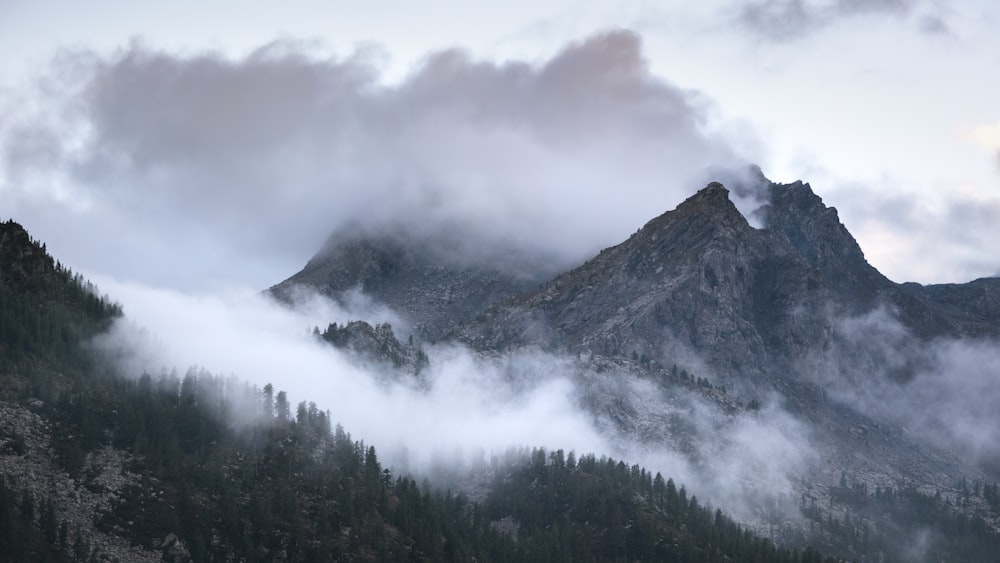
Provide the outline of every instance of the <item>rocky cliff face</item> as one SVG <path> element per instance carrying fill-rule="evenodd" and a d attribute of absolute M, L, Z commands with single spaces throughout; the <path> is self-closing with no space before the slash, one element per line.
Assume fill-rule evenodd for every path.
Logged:
<path fill-rule="evenodd" d="M 916 283 L 906 283 L 901 286 L 901 290 L 906 294 L 916 299 L 932 303 L 952 316 L 963 320 L 965 332 L 975 336 L 984 335 L 996 335 L 997 320 L 1000 319 L 1000 277 L 978 279 L 964 284 L 937 284 L 924 286 Z"/>

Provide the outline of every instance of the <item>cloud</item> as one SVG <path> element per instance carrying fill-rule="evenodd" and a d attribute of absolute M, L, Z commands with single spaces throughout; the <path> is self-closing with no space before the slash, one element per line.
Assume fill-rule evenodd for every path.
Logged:
<path fill-rule="evenodd" d="M 349 309 L 317 297 L 291 310 L 249 290 L 233 289 L 226 296 L 183 293 L 105 279 L 100 282 L 121 299 L 130 316 L 117 322 L 110 332 L 96 339 L 94 345 L 114 359 L 126 377 L 196 366 L 219 375 L 233 375 L 259 387 L 272 383 L 277 390 L 287 390 L 290 402 L 313 401 L 358 438 L 377 446 L 389 460 L 405 449 L 407 461 L 414 470 L 426 469 L 439 452 L 501 451 L 512 446 L 542 446 L 608 453 L 611 449 L 576 404 L 565 363 L 546 356 L 521 355 L 489 361 L 458 347 L 441 347 L 428 350 L 432 360 L 421 384 L 410 376 L 389 377 L 361 366 L 311 335 L 311 327 L 364 318 L 374 322 L 393 320 L 396 316 L 384 309 Z"/>
<path fill-rule="evenodd" d="M 929 3 L 925 0 L 756 0 L 739 4 L 737 19 L 741 26 L 764 39 L 780 42 L 797 40 L 845 20 L 863 16 L 906 19 Z M 943 15 L 936 13 L 922 15 L 918 29 L 925 33 L 932 34 L 948 33 L 948 25 Z"/>
<path fill-rule="evenodd" d="M 708 128 L 713 106 L 698 93 L 682 90 L 650 74 L 638 36 L 628 31 L 611 31 L 571 44 L 546 61 L 481 61 L 458 49 L 432 53 L 401 82 L 384 82 L 374 53 L 363 49 L 340 59 L 313 45 L 277 41 L 236 60 L 212 52 L 173 54 L 133 43 L 109 57 L 86 52 L 64 54 L 46 73 L 35 95 L 35 110 L 0 131 L 0 189 L 16 214 L 56 249 L 70 247 L 88 268 L 186 288 L 252 279 L 262 288 L 294 272 L 335 228 L 392 229 L 447 245 L 463 240 L 474 256 L 480 246 L 498 245 L 571 263 L 626 235 L 654 215 L 670 208 L 697 186 L 705 167 L 743 162 L 723 136 Z"/>

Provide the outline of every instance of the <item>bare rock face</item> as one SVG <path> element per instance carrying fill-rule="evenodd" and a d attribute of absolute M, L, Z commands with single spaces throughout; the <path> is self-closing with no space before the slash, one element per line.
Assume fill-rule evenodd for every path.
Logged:
<path fill-rule="evenodd" d="M 674 209 L 652 220 L 622 244 L 608 248 L 584 264 L 542 284 L 542 269 L 508 267 L 504 261 L 471 263 L 455 259 L 447 244 L 437 247 L 404 237 L 334 236 L 303 270 L 269 290 L 280 299 L 291 299 L 296 287 L 305 286 L 337 299 L 355 288 L 397 312 L 421 342 L 457 338 L 480 350 L 501 350 L 525 346 L 614 357 L 642 356 L 668 364 L 691 355 L 706 360 L 714 373 L 735 389 L 751 390 L 774 387 L 774 378 L 787 376 L 794 383 L 801 358 L 829 349 L 862 372 L 876 360 L 856 344 L 838 338 L 836 326 L 840 320 L 882 308 L 919 340 L 945 336 L 1000 335 L 1000 284 L 986 280 L 960 285 L 937 286 L 899 285 L 886 278 L 866 261 L 862 250 L 832 209 L 804 183 L 776 184 L 755 170 L 734 190 L 755 192 L 762 200 L 763 229 L 753 228 L 730 200 L 728 188 L 712 182 Z"/>
<path fill-rule="evenodd" d="M 776 253 L 768 235 L 751 227 L 729 199 L 729 191 L 719 183 L 712 183 L 671 211 L 652 220 L 625 242 L 607 249 L 583 265 L 560 276 L 535 291 L 498 303 L 462 330 L 461 337 L 476 348 L 504 348 L 532 344 L 611 356 L 635 354 L 668 363 L 690 349 L 712 358 L 717 368 L 733 374 L 761 373 L 768 363 L 767 338 L 757 327 L 769 309 L 762 301 L 781 297 L 762 289 L 762 284 L 779 286 L 780 280 L 766 277 L 774 269 L 760 267 L 772 261 L 796 272 L 788 278 L 802 279 L 807 266 L 788 252 Z"/>
<path fill-rule="evenodd" d="M 535 346 L 548 350 L 616 357 L 645 357 L 667 365 L 690 357 L 702 360 L 723 383 L 752 395 L 759 390 L 802 383 L 803 357 L 831 353 L 859 374 L 874 368 L 878 360 L 863 344 L 842 337 L 836 329 L 841 320 L 882 310 L 912 336 L 912 349 L 935 337 L 1000 336 L 1000 280 L 983 280 L 961 285 L 924 286 L 893 283 L 867 262 L 862 250 L 832 209 L 805 183 L 778 184 L 768 181 L 757 168 L 732 187 L 740 193 L 754 192 L 762 202 L 763 228 L 753 228 L 731 201 L 728 188 L 713 182 L 670 211 L 653 219 L 627 240 L 605 250 L 585 263 L 540 285 L 540 275 L 511 274 L 532 269 L 476 266 L 449 257 L 449 247 L 432 247 L 398 237 L 336 237 L 301 271 L 269 291 L 288 300 L 297 286 L 308 286 L 335 298 L 354 288 L 397 311 L 421 341 L 455 338 L 483 351 Z"/>
<path fill-rule="evenodd" d="M 955 317 L 966 319 L 966 332 L 976 335 L 996 335 L 995 326 L 1000 318 L 1000 277 L 978 279 L 964 284 L 937 284 L 924 286 L 916 283 L 906 283 L 901 286 L 902 291 L 914 298 L 932 303 Z"/>
<path fill-rule="evenodd" d="M 86 478 L 73 478 L 61 467 L 53 446 L 54 428 L 50 420 L 23 406 L 0 400 L 0 475 L 7 481 L 7 486 L 30 498 L 40 507 L 43 501 L 52 501 L 55 518 L 73 530 L 102 555 L 102 560 L 117 562 L 152 562 L 161 561 L 159 554 L 133 544 L 126 535 L 130 530 L 103 531 L 96 523 L 103 515 L 113 512 L 122 501 L 126 490 L 139 482 L 142 476 L 128 471 L 132 460 L 129 453 L 106 446 L 87 455 L 84 464 Z M 31 400 L 28 405 L 40 405 L 40 401 Z"/>

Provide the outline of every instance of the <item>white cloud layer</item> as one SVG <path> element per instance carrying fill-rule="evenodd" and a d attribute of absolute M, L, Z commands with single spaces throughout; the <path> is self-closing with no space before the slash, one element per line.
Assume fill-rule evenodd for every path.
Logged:
<path fill-rule="evenodd" d="M 180 287 L 250 280 L 262 287 L 292 273 L 332 230 L 345 225 L 369 229 L 390 229 L 448 244 L 456 240 L 478 252 L 471 240 L 574 262 L 622 238 L 699 187 L 706 167 L 741 162 L 724 138 L 708 129 L 711 106 L 698 94 L 682 90 L 650 74 L 636 34 L 616 30 L 573 43 L 547 61 L 499 63 L 475 60 L 459 49 L 433 53 L 400 84 L 386 85 L 369 50 L 338 59 L 296 42 L 274 42 L 236 61 L 211 52 L 178 56 L 134 43 L 108 59 L 84 52 L 63 55 L 40 86 L 38 110 L 3 126 L 1 191 L 17 213 L 28 215 L 54 249 L 69 247 L 92 269 Z"/>

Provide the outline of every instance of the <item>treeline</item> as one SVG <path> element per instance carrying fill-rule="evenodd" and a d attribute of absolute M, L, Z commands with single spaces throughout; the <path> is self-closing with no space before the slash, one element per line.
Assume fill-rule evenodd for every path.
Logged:
<path fill-rule="evenodd" d="M 482 509 L 491 521 L 511 517 L 519 524 L 517 545 L 523 560 L 562 562 L 612 561 L 743 562 L 820 562 L 837 560 L 824 557 L 814 549 L 785 549 L 743 527 L 717 509 L 701 504 L 696 497 L 658 473 L 654 475 L 643 468 L 609 458 L 584 455 L 577 459 L 574 453 L 535 449 L 525 463 L 512 468 L 498 479 Z"/>
<path fill-rule="evenodd" d="M 322 341 L 341 349 L 348 349 L 369 361 L 382 362 L 398 369 L 405 367 L 411 369 L 414 374 L 418 374 L 429 365 L 429 358 L 422 348 L 414 343 L 412 334 L 405 345 L 397 339 L 390 324 L 386 323 L 372 325 L 364 321 L 351 321 L 342 325 L 331 323 L 321 333 L 318 327 L 314 327 L 313 334 Z"/>
<path fill-rule="evenodd" d="M 127 491 L 121 506 L 98 523 L 107 530 L 124 529 L 154 550 L 152 540 L 173 532 L 181 538 L 195 561 L 270 561 L 279 554 L 291 561 L 327 561 L 347 558 L 381 561 L 615 561 L 620 560 L 790 562 L 830 561 L 814 550 L 782 549 L 700 502 L 668 478 L 612 459 L 534 450 L 521 462 L 502 467 L 488 499 L 478 504 L 457 493 L 435 492 L 406 476 L 395 476 L 380 463 L 375 447 L 356 440 L 314 404 L 301 402 L 292 414 L 285 395 L 192 369 L 182 379 L 171 373 L 130 380 L 108 378 L 65 392 L 51 412 L 63 433 L 82 437 L 56 444 L 67 470 L 87 484 L 86 452 L 73 452 L 74 443 L 97 449 L 106 443 L 135 454 L 132 470 L 142 475 L 140 483 Z M 501 523 L 516 522 L 512 530 Z"/>

